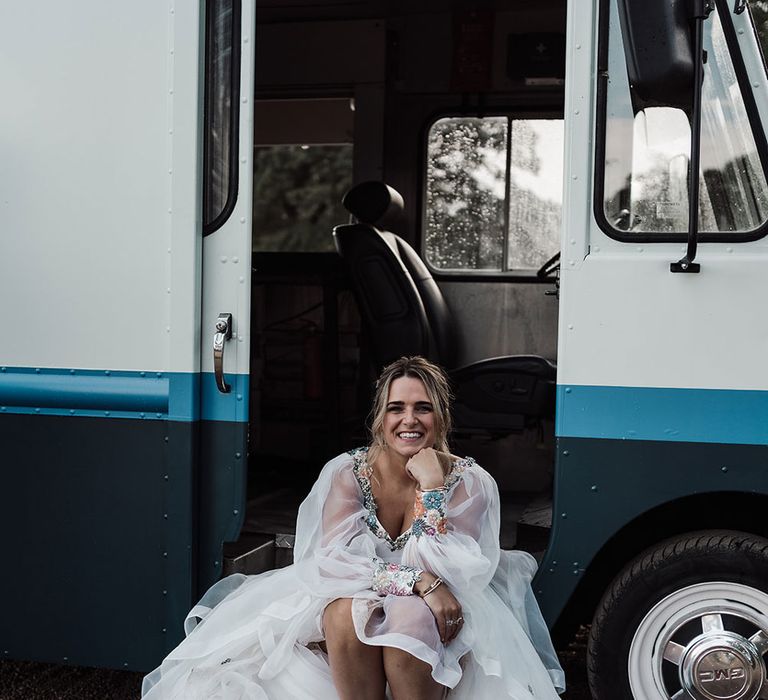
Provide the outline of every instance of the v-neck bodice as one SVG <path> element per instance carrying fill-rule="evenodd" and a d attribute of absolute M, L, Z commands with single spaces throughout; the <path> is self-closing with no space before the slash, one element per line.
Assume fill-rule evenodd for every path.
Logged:
<path fill-rule="evenodd" d="M 353 471 L 361 490 L 363 498 L 363 504 L 366 511 L 365 522 L 374 535 L 385 541 L 392 551 L 402 549 L 410 538 L 412 531 L 412 525 L 394 539 L 379 521 L 377 514 L 378 507 L 372 492 L 371 479 L 373 475 L 373 470 L 367 459 L 368 447 L 362 447 L 349 451 L 350 455 L 353 459 Z M 449 490 L 460 480 L 464 469 L 474 461 L 470 457 L 454 461 L 444 483 Z"/>

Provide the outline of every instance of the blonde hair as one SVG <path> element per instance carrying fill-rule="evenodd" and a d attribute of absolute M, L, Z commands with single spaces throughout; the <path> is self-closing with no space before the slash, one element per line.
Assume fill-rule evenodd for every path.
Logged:
<path fill-rule="evenodd" d="M 370 464 L 386 446 L 383 427 L 391 385 L 394 380 L 403 377 L 419 378 L 433 407 L 435 431 L 434 449 L 443 452 L 449 452 L 447 440 L 452 425 L 450 411 L 452 397 L 447 376 L 442 368 L 420 356 L 403 356 L 385 367 L 377 380 L 371 414 L 371 443 L 368 458 Z"/>

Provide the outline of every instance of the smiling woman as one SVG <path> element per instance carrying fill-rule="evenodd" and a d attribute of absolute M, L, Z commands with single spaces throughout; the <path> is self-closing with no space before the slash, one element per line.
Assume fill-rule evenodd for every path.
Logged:
<path fill-rule="evenodd" d="M 423 447 L 433 447 L 439 451 L 448 452 L 447 437 L 451 427 L 450 410 L 450 393 L 442 371 L 434 365 L 419 358 L 404 358 L 384 368 L 376 386 L 371 429 L 374 447 L 373 460 L 386 446 L 397 452 L 404 450 L 409 457 L 414 455 Z"/>
<path fill-rule="evenodd" d="M 294 566 L 252 577 L 233 575 L 216 584 L 186 618 L 187 639 L 145 680 L 143 691 L 147 699 L 267 697 L 278 700 L 408 700 L 504 698 L 515 700 L 555 700 L 564 687 L 564 677 L 529 585 L 537 565 L 528 553 L 499 551 L 499 494 L 493 478 L 470 458 L 457 458 L 446 451 L 450 424 L 450 394 L 443 370 L 420 357 L 403 357 L 385 368 L 377 384 L 369 445 L 339 456 L 326 465 L 298 514 Z"/>
<path fill-rule="evenodd" d="M 434 432 L 433 407 L 420 380 L 409 377 L 401 377 L 393 382 L 390 391 L 390 399 L 387 403 L 384 426 L 386 444 L 395 452 L 408 457 L 415 455 L 422 447 L 434 444 Z"/>

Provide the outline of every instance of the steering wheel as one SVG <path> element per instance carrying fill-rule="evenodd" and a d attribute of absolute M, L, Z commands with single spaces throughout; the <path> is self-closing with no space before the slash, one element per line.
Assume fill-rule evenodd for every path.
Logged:
<path fill-rule="evenodd" d="M 547 279 L 554 275 L 560 269 L 560 252 L 558 252 L 550 258 L 537 270 L 536 275 L 538 279 Z"/>

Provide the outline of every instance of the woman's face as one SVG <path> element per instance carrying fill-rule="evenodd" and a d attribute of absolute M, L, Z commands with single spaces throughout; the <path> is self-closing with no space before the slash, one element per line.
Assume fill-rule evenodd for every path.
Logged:
<path fill-rule="evenodd" d="M 425 447 L 433 447 L 435 440 L 435 423 L 434 408 L 420 379 L 406 376 L 393 380 L 390 386 L 383 427 L 385 441 L 390 450 L 406 458 L 410 458 Z"/>

